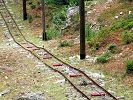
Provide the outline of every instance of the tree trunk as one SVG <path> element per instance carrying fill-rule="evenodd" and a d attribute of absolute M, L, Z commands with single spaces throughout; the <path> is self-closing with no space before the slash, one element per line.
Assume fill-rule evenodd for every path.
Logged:
<path fill-rule="evenodd" d="M 23 20 L 27 20 L 27 13 L 26 4 L 26 0 L 23 0 Z"/>
<path fill-rule="evenodd" d="M 80 0 L 80 4 L 79 2 L 80 6 L 80 59 L 85 59 L 86 58 L 85 45 L 85 7 L 84 0 Z"/>
<path fill-rule="evenodd" d="M 42 30 L 43 28 L 42 36 L 42 40 L 46 40 L 45 41 L 47 40 L 46 32 L 45 21 L 46 23 L 45 18 L 45 4 L 44 0 L 41 0 L 42 8 Z"/>

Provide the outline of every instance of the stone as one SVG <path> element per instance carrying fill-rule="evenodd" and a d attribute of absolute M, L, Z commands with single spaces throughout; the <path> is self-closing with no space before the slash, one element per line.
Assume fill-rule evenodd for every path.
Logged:
<path fill-rule="evenodd" d="M 54 83 L 56 83 L 60 84 L 62 87 L 65 83 L 65 79 L 61 80 L 59 80 Z"/>
<path fill-rule="evenodd" d="M 120 15 L 124 14 L 122 13 L 124 12 L 120 12 Z"/>
<path fill-rule="evenodd" d="M 73 16 L 77 13 L 79 12 L 79 6 L 74 6 L 76 7 L 70 7 L 67 11 L 67 17 L 69 18 Z"/>
<path fill-rule="evenodd" d="M 129 14 L 133 13 L 131 12 L 133 11 L 129 11 Z"/>
<path fill-rule="evenodd" d="M 133 28 L 131 28 L 131 31 L 133 31 Z"/>
<path fill-rule="evenodd" d="M 18 96 L 12 100 L 46 100 L 44 94 L 45 93 L 39 92 L 37 93 L 31 92 L 27 93 L 23 93 Z"/>
<path fill-rule="evenodd" d="M 42 58 L 44 59 L 48 59 L 53 58 L 49 55 L 46 55 Z"/>
<path fill-rule="evenodd" d="M 96 9 L 93 9 L 93 11 L 96 11 Z"/>
<path fill-rule="evenodd" d="M 125 100 L 125 97 L 123 96 L 119 97 L 117 97 L 117 99 L 121 99 Z"/>
<path fill-rule="evenodd" d="M 97 57 L 92 57 L 88 55 L 86 56 L 86 60 L 92 63 L 96 63 Z"/>
<path fill-rule="evenodd" d="M 107 3 L 112 3 L 114 1 L 112 0 L 107 0 Z"/>
<path fill-rule="evenodd" d="M 88 11 L 87 13 L 89 16 L 92 12 L 93 11 Z"/>
<path fill-rule="evenodd" d="M 113 95 L 115 94 L 115 92 L 111 90 L 109 90 L 107 91 Z"/>
<path fill-rule="evenodd" d="M 8 79 L 7 75 L 6 77 L 5 75 L 5 79 Z"/>
<path fill-rule="evenodd" d="M 88 72 L 87 72 L 90 77 L 98 79 L 102 79 L 106 77 L 101 73 Z"/>
<path fill-rule="evenodd" d="M 117 19 L 120 17 L 118 16 L 113 17 L 116 19 Z"/>
<path fill-rule="evenodd" d="M 0 93 L 0 97 L 10 93 L 12 91 L 10 90 L 5 90 Z"/>

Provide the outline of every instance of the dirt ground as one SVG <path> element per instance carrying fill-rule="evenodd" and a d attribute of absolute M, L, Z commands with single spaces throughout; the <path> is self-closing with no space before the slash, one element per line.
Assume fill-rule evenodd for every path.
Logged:
<path fill-rule="evenodd" d="M 29 53 L 18 46 L 16 45 L 15 47 L 10 44 L 6 44 L 7 42 L 0 32 L 0 38 L 1 36 L 0 43 L 0 93 L 4 92 L 2 91 L 8 91 L 2 96 L 0 96 L 0 100 L 9 100 L 24 93 L 31 92 L 41 92 L 45 94 L 45 96 L 46 100 L 66 100 L 66 94 L 68 91 L 69 90 L 65 88 L 68 87 L 67 84 L 62 86 L 59 84 L 55 82 L 64 78 L 49 69 L 35 58 Z"/>

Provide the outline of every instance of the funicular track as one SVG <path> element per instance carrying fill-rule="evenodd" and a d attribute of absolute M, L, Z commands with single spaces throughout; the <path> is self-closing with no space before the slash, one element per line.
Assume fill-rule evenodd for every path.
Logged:
<path fill-rule="evenodd" d="M 0 14 L 11 36 L 11 37 L 15 42 L 16 43 L 24 49 L 28 51 L 37 58 L 41 61 L 47 66 L 51 69 L 63 76 L 73 87 L 78 92 L 85 98 L 88 100 L 91 100 L 93 98 L 90 93 L 86 92 L 86 91 L 91 89 L 92 93 L 93 91 L 97 91 L 99 96 L 98 97 L 98 98 L 102 97 L 102 100 L 118 100 L 117 97 L 114 96 L 101 86 L 95 81 L 90 77 L 83 71 L 68 64 L 64 62 L 57 57 L 52 54 L 44 48 L 43 47 L 39 47 L 28 41 L 23 34 L 20 29 L 10 12 L 7 7 L 4 1 L 5 0 L 0 0 Z M 79 85 L 79 80 L 81 83 L 81 79 L 87 80 L 87 84 L 84 87 Z M 92 89 L 91 86 L 93 83 L 93 87 L 97 87 L 94 89 Z M 70 71 L 65 71 L 68 70 Z"/>

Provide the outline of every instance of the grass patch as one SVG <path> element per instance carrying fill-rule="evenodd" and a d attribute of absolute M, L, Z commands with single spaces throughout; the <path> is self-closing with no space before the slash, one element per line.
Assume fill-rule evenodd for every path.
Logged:
<path fill-rule="evenodd" d="M 60 41 L 59 47 L 65 47 L 69 46 L 69 47 L 73 45 L 73 41 L 69 41 L 65 40 L 64 41 Z"/>
<path fill-rule="evenodd" d="M 107 48 L 111 53 L 117 53 L 118 50 L 117 45 L 113 44 L 109 44 Z"/>
<path fill-rule="evenodd" d="M 124 18 L 119 20 L 119 21 L 113 23 L 111 29 L 113 31 L 117 30 L 118 29 L 130 30 L 133 26 L 133 14 L 129 15 L 125 17 Z"/>
<path fill-rule="evenodd" d="M 122 39 L 122 42 L 125 44 L 129 44 L 133 42 L 133 32 L 128 31 L 124 31 L 121 35 Z"/>
<path fill-rule="evenodd" d="M 127 14 L 122 17 L 118 19 L 114 19 L 111 21 L 109 22 L 111 22 L 110 26 L 105 26 L 107 27 L 103 26 L 107 24 L 105 23 L 100 22 L 102 26 L 99 31 L 95 32 L 90 29 L 92 28 L 88 28 L 88 25 L 86 29 L 87 38 L 87 42 L 90 46 L 91 47 L 98 49 L 97 48 L 97 44 L 99 48 L 104 41 L 105 41 L 106 37 L 108 37 L 110 33 L 114 32 L 120 29 L 125 30 L 130 30 L 128 31 L 124 31 L 126 32 L 122 33 L 122 38 L 124 43 L 127 44 L 132 42 L 133 40 L 132 41 L 133 37 L 133 32 L 130 32 L 130 31 L 133 27 L 133 14 Z M 106 18 L 103 14 L 103 18 L 106 19 L 107 16 L 107 20 L 109 16 L 111 18 L 112 18 L 114 14 L 110 15 L 106 16 Z M 110 12 L 105 12 L 105 14 L 107 14 Z M 100 19 L 99 19 L 100 21 L 102 20 Z M 125 8 L 126 10 L 126 7 Z M 101 16 L 102 18 L 102 15 Z"/>
<path fill-rule="evenodd" d="M 133 60 L 128 60 L 126 63 L 126 73 L 133 73 Z"/>
<path fill-rule="evenodd" d="M 108 35 L 109 35 L 110 31 L 110 29 L 108 28 L 104 28 L 98 32 L 94 33 L 96 34 L 93 33 L 93 35 L 89 35 L 87 40 L 87 44 L 88 43 L 90 47 L 94 47 L 94 48 L 98 49 L 105 40 Z"/>
<path fill-rule="evenodd" d="M 101 55 L 97 58 L 97 62 L 100 63 L 104 63 L 108 62 L 109 59 L 111 55 L 111 52 L 109 51 L 107 51 Z"/>
<path fill-rule="evenodd" d="M 47 33 L 47 39 L 50 40 L 54 37 L 60 36 L 59 35 L 59 30 L 55 28 L 49 28 L 46 33 Z"/>

